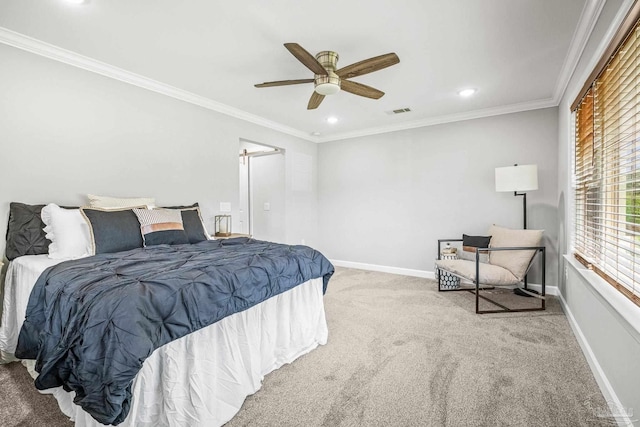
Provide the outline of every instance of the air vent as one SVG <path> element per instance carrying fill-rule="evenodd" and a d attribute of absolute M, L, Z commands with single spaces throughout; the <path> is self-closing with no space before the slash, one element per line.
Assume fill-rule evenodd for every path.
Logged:
<path fill-rule="evenodd" d="M 402 108 L 389 111 L 386 112 L 387 114 L 392 115 L 404 113 L 406 113 L 411 111 L 411 109 L 407 107 L 408 108 Z"/>

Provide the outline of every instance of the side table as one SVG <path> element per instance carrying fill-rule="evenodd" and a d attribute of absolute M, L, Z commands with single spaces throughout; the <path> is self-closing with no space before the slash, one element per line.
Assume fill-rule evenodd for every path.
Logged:
<path fill-rule="evenodd" d="M 253 237 L 249 234 L 237 233 L 233 233 L 228 236 L 218 236 L 212 235 L 212 237 L 216 240 L 227 239 L 231 238 L 244 237 L 250 238 Z"/>
<path fill-rule="evenodd" d="M 435 278 L 440 285 L 440 290 L 451 290 L 460 288 L 460 278 L 446 271 L 440 272 L 438 267 L 436 265 L 435 270 Z M 440 252 L 440 259 L 445 260 L 458 260 L 457 252 L 450 253 Z M 442 276 L 440 279 L 440 274 Z"/>

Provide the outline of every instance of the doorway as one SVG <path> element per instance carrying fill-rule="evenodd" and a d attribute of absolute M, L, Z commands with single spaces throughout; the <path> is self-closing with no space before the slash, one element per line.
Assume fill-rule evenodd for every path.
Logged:
<path fill-rule="evenodd" d="M 252 235 L 255 239 L 279 242 L 285 241 L 285 149 L 245 140 L 240 140 L 239 149 L 239 193 L 240 197 L 239 206 L 240 219 L 238 224 L 240 233 Z"/>

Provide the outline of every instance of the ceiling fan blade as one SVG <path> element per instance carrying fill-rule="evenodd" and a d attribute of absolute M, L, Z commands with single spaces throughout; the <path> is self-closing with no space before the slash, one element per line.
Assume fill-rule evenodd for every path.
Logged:
<path fill-rule="evenodd" d="M 363 84 L 351 81 L 345 80 L 341 80 L 341 89 L 351 93 L 357 95 L 374 99 L 380 99 L 384 94 L 384 92 Z"/>
<path fill-rule="evenodd" d="M 318 107 L 325 97 L 324 95 L 321 95 L 314 91 L 309 101 L 307 109 L 309 110 L 314 109 Z"/>
<path fill-rule="evenodd" d="M 304 65 L 309 69 L 316 74 L 324 75 L 328 75 L 328 74 L 324 67 L 317 61 L 315 57 L 308 52 L 297 43 L 285 43 L 284 46 Z"/>
<path fill-rule="evenodd" d="M 281 86 L 308 83 L 313 83 L 315 79 L 299 79 L 297 80 L 288 80 L 280 81 L 266 82 L 259 84 L 255 84 L 254 86 L 258 88 L 267 87 Z"/>
<path fill-rule="evenodd" d="M 350 78 L 374 72 L 399 63 L 399 57 L 394 53 L 391 53 L 382 55 L 364 60 L 344 67 L 336 71 L 336 74 L 343 79 Z"/>

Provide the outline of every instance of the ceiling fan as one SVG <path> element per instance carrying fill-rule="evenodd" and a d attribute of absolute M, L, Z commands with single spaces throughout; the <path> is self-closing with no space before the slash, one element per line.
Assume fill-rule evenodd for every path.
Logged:
<path fill-rule="evenodd" d="M 337 61 L 339 57 L 337 53 L 332 51 L 322 51 L 314 57 L 297 43 L 285 43 L 284 46 L 304 65 L 316 75 L 311 79 L 303 79 L 265 82 L 254 86 L 258 88 L 310 83 L 314 83 L 315 89 L 309 101 L 307 109 L 316 109 L 327 95 L 335 94 L 341 89 L 353 94 L 374 99 L 378 99 L 383 96 L 384 92 L 363 84 L 347 80 L 351 78 L 377 71 L 399 63 L 399 58 L 394 52 L 367 59 L 336 70 Z"/>

